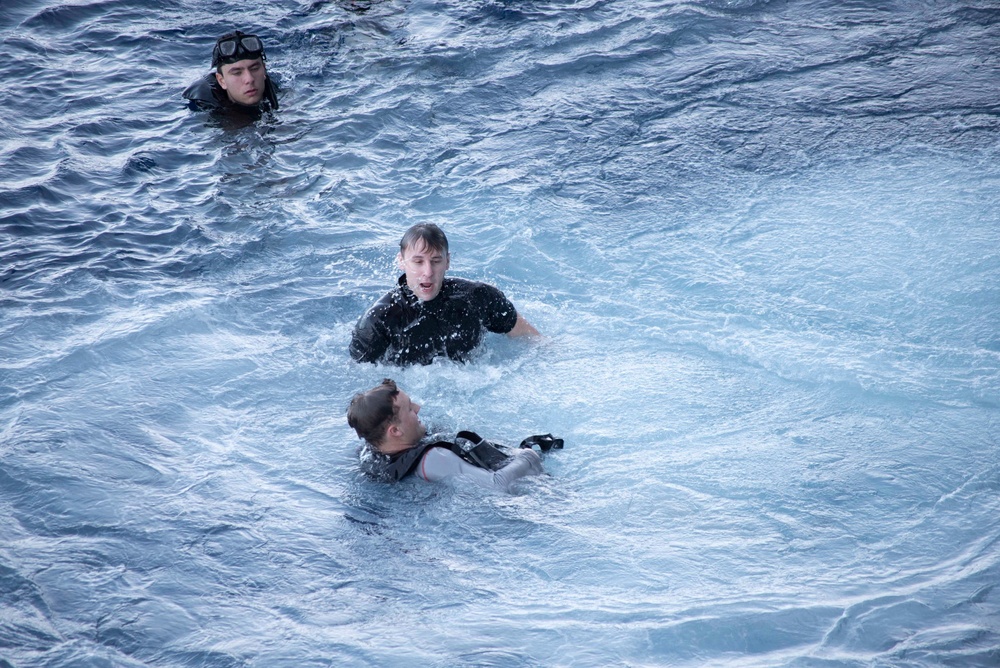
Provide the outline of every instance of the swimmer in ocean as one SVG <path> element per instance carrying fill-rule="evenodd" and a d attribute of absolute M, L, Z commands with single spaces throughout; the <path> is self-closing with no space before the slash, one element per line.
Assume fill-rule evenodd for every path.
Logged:
<path fill-rule="evenodd" d="M 378 386 L 354 396 L 347 411 L 347 422 L 365 442 L 358 452 L 362 470 L 377 481 L 394 482 L 412 474 L 431 483 L 459 476 L 468 479 L 484 487 L 507 491 L 515 480 L 543 472 L 540 456 L 531 446 L 538 445 L 543 452 L 564 446 L 562 440 L 552 438 L 550 434 L 528 437 L 512 453 L 472 432 L 462 431 L 450 438 L 428 437 L 426 427 L 419 418 L 420 404 L 415 402 L 390 379 L 385 379 Z"/>
<path fill-rule="evenodd" d="M 489 284 L 445 276 L 450 260 L 448 241 L 443 231 L 435 224 L 423 223 L 411 227 L 402 237 L 396 263 L 403 272 L 396 287 L 381 298 L 358 321 L 352 335 L 349 354 L 358 362 L 379 362 L 396 365 L 429 364 L 437 357 L 445 357 L 464 363 L 483 339 L 484 330 L 513 337 L 539 336 L 539 332 L 520 314 L 500 290 Z"/>
<path fill-rule="evenodd" d="M 250 115 L 258 115 L 262 112 L 278 108 L 277 89 L 266 71 L 266 56 L 262 42 L 258 36 L 236 31 L 220 36 L 212 51 L 212 66 L 214 70 L 190 85 L 183 93 L 191 109 L 242 113 Z"/>

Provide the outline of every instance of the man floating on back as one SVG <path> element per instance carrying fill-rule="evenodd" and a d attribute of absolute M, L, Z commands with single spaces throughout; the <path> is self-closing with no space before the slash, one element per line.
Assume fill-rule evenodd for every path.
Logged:
<path fill-rule="evenodd" d="M 365 473 L 380 481 L 395 482 L 411 475 L 433 483 L 461 476 L 484 487 L 508 491 L 514 482 L 523 477 L 543 473 L 540 457 L 531 447 L 537 445 L 543 452 L 563 448 L 563 441 L 548 434 L 529 437 L 522 441 L 519 448 L 513 451 L 481 438 L 473 432 L 462 431 L 451 437 L 428 437 L 424 425 L 419 417 L 420 405 L 415 402 L 390 379 L 384 379 L 380 385 L 354 396 L 347 411 L 348 423 L 365 442 L 359 452 L 360 462 Z"/>

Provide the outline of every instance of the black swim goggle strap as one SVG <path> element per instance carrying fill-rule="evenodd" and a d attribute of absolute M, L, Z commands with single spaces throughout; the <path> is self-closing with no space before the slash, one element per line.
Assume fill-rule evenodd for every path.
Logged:
<path fill-rule="evenodd" d="M 266 60 L 262 41 L 255 35 L 248 35 L 238 32 L 233 36 L 217 42 L 213 51 L 212 66 L 216 67 L 221 64 L 227 64 L 245 59 L 253 59 L 260 58 Z"/>

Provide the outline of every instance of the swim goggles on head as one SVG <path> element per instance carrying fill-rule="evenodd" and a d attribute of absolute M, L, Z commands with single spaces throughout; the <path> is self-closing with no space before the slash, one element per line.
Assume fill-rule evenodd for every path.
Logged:
<path fill-rule="evenodd" d="M 212 66 L 216 67 L 221 64 L 227 64 L 246 59 L 266 58 L 261 40 L 255 35 L 246 35 L 237 31 L 234 36 L 223 39 L 217 42 L 213 51 Z"/>

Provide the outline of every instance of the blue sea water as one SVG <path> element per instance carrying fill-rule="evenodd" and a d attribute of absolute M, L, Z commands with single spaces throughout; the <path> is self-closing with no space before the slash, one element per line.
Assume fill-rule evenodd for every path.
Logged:
<path fill-rule="evenodd" d="M 1000 16 L 997 2 L 502 0 L 276 1 L 0 0 L 0 557 L 0 667 L 254 666 L 1000 666 Z M 491 336 L 473 363 L 400 369 L 353 364 L 346 352 L 355 319 L 397 278 L 393 256 L 403 229 L 424 220 L 441 223 L 452 241 L 452 274 L 492 282 L 546 335 L 536 345 Z M 568 444 L 546 458 L 547 477 L 525 481 L 510 496 L 455 484 L 380 486 L 361 477 L 344 411 L 350 396 L 389 374 L 420 403 L 430 425 L 514 442 L 531 433 L 554 432 Z M 204 72 L 215 36 L 236 27 L 260 33 L 281 92 L 281 109 L 249 125 L 187 111 L 179 93 Z"/>

